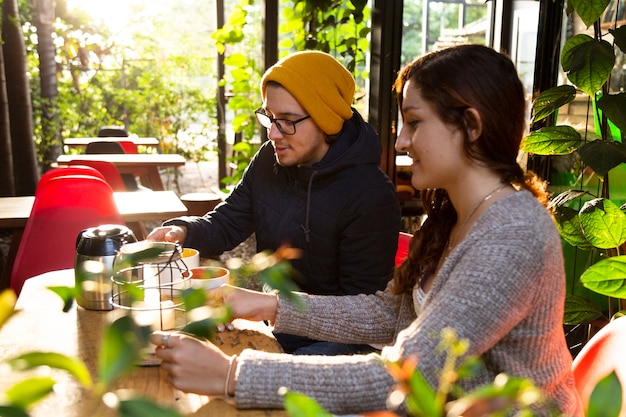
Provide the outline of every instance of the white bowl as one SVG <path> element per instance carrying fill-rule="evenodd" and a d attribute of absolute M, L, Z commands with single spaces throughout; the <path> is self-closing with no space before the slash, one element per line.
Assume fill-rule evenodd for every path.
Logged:
<path fill-rule="evenodd" d="M 215 266 L 201 266 L 194 268 L 190 268 L 191 276 L 190 282 L 192 288 L 209 290 L 220 286 L 229 282 L 230 273 L 227 268 Z"/>

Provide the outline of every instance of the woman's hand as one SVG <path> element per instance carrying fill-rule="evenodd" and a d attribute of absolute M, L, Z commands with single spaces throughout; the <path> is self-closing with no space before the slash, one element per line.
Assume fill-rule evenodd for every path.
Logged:
<path fill-rule="evenodd" d="M 182 391 L 204 395 L 224 395 L 229 365 L 230 358 L 210 342 L 203 342 L 191 336 L 176 332 L 154 331 L 150 338 L 151 342 L 156 345 L 155 355 L 162 360 L 161 366 L 167 373 L 167 380 L 173 387 Z M 230 384 L 229 391 L 232 395 L 234 388 L 234 379 Z M 231 368 L 231 379 L 235 371 Z"/>
<path fill-rule="evenodd" d="M 187 228 L 182 226 L 164 226 L 153 229 L 152 232 L 145 239 L 149 241 L 164 242 L 177 242 L 182 245 L 185 240 L 187 232 Z"/>
<path fill-rule="evenodd" d="M 221 297 L 224 303 L 230 306 L 232 312 L 233 318 L 240 318 L 255 321 L 261 321 L 266 320 L 272 322 L 275 320 L 277 311 L 278 301 L 277 295 L 273 293 L 264 293 L 241 288 L 225 284 L 216 289 L 211 291 L 211 296 Z"/>

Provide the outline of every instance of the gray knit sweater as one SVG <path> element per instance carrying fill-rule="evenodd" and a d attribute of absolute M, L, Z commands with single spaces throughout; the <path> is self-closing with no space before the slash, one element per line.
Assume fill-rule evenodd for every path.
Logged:
<path fill-rule="evenodd" d="M 388 345 L 380 354 L 345 356 L 297 356 L 246 350 L 240 356 L 236 372 L 236 403 L 239 408 L 282 408 L 282 398 L 277 394 L 280 387 L 306 394 L 314 398 L 330 412 L 343 414 L 385 409 L 387 396 L 395 383 L 383 365 L 383 359 L 415 356 L 419 358 L 418 367 L 433 387 L 437 386 L 444 359 L 437 351 L 441 329 L 453 327 L 460 338 L 469 340 L 471 355 L 480 356 L 486 366 L 484 372 L 461 385 L 466 391 L 491 382 L 499 372 L 530 378 L 543 389 L 562 413 L 573 416 L 583 415 L 571 372 L 571 356 L 566 345 L 562 325 L 565 291 L 564 268 L 559 235 L 550 216 L 529 192 L 521 191 L 500 199 L 490 206 L 475 223 L 463 241 L 455 248 L 441 267 L 423 304 L 417 314 L 411 294 L 399 296 L 386 291 L 371 295 L 333 297 L 302 295 L 308 307 L 307 312 L 302 312 L 280 297 L 275 325 L 275 331 L 309 336 L 316 339 L 350 343 L 379 343 Z"/>

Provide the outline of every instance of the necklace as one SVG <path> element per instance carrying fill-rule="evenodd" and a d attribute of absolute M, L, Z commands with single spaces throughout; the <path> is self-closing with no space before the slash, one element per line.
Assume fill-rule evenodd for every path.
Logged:
<path fill-rule="evenodd" d="M 482 199 L 476 205 L 462 223 L 461 225 L 450 238 L 446 247 L 446 251 L 448 254 L 451 250 L 454 244 L 459 243 L 455 241 L 465 227 L 481 206 L 499 192 L 509 184 L 501 184 L 490 192 Z"/>

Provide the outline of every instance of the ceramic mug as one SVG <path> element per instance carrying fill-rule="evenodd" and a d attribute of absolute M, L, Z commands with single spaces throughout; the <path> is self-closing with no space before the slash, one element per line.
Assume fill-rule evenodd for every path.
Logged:
<path fill-rule="evenodd" d="M 191 248 L 183 248 L 181 258 L 173 262 L 170 268 L 166 268 L 161 274 L 161 283 L 167 283 L 174 282 L 174 288 L 187 288 L 183 281 L 183 275 L 185 269 L 190 270 L 199 266 L 200 264 L 200 258 L 198 250 Z M 173 275 L 175 279 L 172 279 Z"/>

